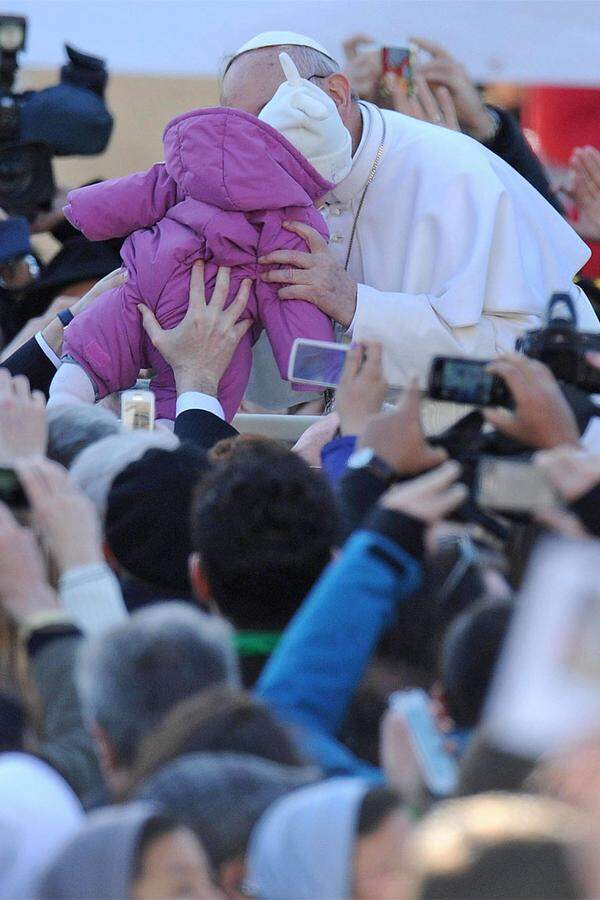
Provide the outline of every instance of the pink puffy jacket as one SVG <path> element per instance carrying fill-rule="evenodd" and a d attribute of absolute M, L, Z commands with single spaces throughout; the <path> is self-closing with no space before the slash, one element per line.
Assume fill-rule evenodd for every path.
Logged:
<path fill-rule="evenodd" d="M 265 327 L 281 374 L 285 379 L 291 348 L 296 337 L 332 340 L 333 332 L 330 320 L 308 301 L 279 301 L 278 285 L 261 281 L 257 258 L 279 248 L 307 250 L 304 240 L 281 227 L 286 219 L 311 224 L 326 239 L 327 227 L 313 204 L 332 187 L 282 135 L 250 114 L 231 109 L 215 108 L 191 111 L 170 121 L 164 132 L 165 161 L 142 173 L 71 191 L 64 215 L 92 241 L 129 235 L 122 248 L 122 258 L 129 275 L 126 284 L 102 296 L 66 328 L 62 354 L 78 361 L 95 383 L 98 398 L 133 385 L 142 367 L 155 370 L 152 387 L 157 399 L 157 418 L 175 418 L 176 393 L 172 370 L 145 335 L 137 305 L 141 301 L 151 308 L 163 328 L 175 328 L 187 310 L 191 266 L 197 259 L 204 259 L 207 296 L 211 297 L 218 266 L 232 266 L 229 305 L 245 277 L 255 278 L 245 314 L 255 323 L 242 340 L 219 386 L 219 397 L 228 420 L 235 415 L 247 385 L 251 366 L 251 347 Z"/>

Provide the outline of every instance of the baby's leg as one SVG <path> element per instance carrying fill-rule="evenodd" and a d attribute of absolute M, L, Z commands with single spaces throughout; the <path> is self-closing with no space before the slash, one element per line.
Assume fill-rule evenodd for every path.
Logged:
<path fill-rule="evenodd" d="M 93 383 L 83 368 L 75 362 L 66 361 L 62 363 L 52 381 L 50 386 L 48 407 L 66 404 L 83 403 L 95 404 L 95 389 Z"/>
<path fill-rule="evenodd" d="M 226 421 L 230 422 L 236 414 L 243 398 L 249 380 L 252 363 L 252 345 L 251 330 L 242 337 L 229 366 L 220 382 L 218 392 L 218 398 L 224 410 Z"/>

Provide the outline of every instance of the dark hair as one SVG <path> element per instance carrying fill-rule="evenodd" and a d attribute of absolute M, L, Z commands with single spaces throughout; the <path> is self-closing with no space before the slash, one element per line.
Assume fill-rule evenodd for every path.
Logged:
<path fill-rule="evenodd" d="M 306 761 L 301 755 L 289 733 L 265 704 L 248 693 L 225 685 L 207 689 L 179 703 L 141 743 L 137 757 L 130 791 L 171 760 L 181 755 L 199 752 L 222 752 L 245 753 L 285 765 L 294 766 L 304 765 Z"/>
<path fill-rule="evenodd" d="M 399 794 L 391 788 L 380 786 L 369 789 L 364 796 L 360 807 L 357 826 L 357 836 L 362 837 L 372 834 L 377 831 L 384 821 L 393 813 L 401 807 L 401 799 Z"/>
<path fill-rule="evenodd" d="M 337 519 L 334 497 L 324 477 L 313 471 L 298 455 L 271 443 L 244 442 L 238 446 L 231 458 L 215 466 L 200 483 L 192 514 L 192 548 L 200 554 L 213 596 L 223 612 L 238 628 L 279 629 L 286 625 L 328 562 L 337 532 Z"/>
<path fill-rule="evenodd" d="M 467 868 L 448 874 L 431 875 L 425 878 L 418 896 L 420 900 L 505 900 L 509 897 L 513 900 L 531 900 L 540 896 L 547 900 L 577 900 L 583 896 L 582 887 L 577 884 L 570 869 L 565 848 L 552 840 L 515 840 L 480 848 L 475 858 Z"/>
<path fill-rule="evenodd" d="M 484 596 L 486 589 L 477 547 L 469 538 L 461 537 L 446 540 L 425 563 L 423 584 L 418 595 L 410 603 L 401 605 L 394 623 L 380 643 L 380 655 L 400 661 L 429 673 L 432 681 L 435 676 L 440 644 L 443 635 L 450 622 L 465 609 L 471 606 Z"/>
<path fill-rule="evenodd" d="M 448 713 L 459 727 L 474 727 L 479 721 L 490 682 L 512 614 L 512 605 L 510 601 L 484 601 L 463 612 L 450 626 L 444 638 L 440 656 L 441 681 L 444 688 Z"/>
<path fill-rule="evenodd" d="M 420 824 L 413 837 L 409 864 L 413 871 L 414 895 L 419 900 L 520 900 L 543 897 L 549 900 L 573 900 L 584 895 L 572 871 L 570 858 L 587 833 L 585 818 L 567 805 L 551 799 L 520 794 L 484 793 L 470 798 L 446 801 L 436 805 Z"/>
<path fill-rule="evenodd" d="M 145 824 L 139 836 L 136 848 L 135 855 L 134 869 L 131 880 L 133 881 L 143 875 L 144 856 L 154 842 L 165 835 L 186 827 L 178 822 L 172 817 L 166 814 L 161 813 L 150 817 Z"/>

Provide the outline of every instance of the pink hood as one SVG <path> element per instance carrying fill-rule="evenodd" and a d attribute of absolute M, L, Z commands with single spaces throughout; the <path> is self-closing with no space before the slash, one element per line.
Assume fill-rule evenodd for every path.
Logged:
<path fill-rule="evenodd" d="M 325 195 L 332 187 L 282 135 L 266 123 L 242 111 L 226 108 L 199 109 L 184 114 L 169 122 L 164 133 L 165 161 L 167 171 L 186 195 L 226 210 L 252 211 L 259 209 L 306 205 Z"/>

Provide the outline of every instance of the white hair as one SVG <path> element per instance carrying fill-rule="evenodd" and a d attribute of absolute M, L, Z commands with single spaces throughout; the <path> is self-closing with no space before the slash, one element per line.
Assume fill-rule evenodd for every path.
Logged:
<path fill-rule="evenodd" d="M 122 624 L 87 643 L 81 650 L 77 674 L 77 682 L 86 722 L 99 724 L 106 732 L 121 762 L 132 762 L 140 742 L 177 703 L 207 688 L 220 684 L 239 686 L 239 669 L 233 642 L 233 629 L 222 617 L 204 613 L 188 603 L 169 601 L 151 605 L 136 612 Z"/>
<path fill-rule="evenodd" d="M 71 476 L 74 482 L 94 504 L 102 522 L 105 520 L 107 500 L 113 481 L 129 464 L 138 460 L 150 449 L 157 448 L 172 450 L 179 446 L 179 440 L 174 434 L 166 430 L 156 430 L 151 432 L 139 430 L 112 435 L 93 443 L 76 456 L 70 470 Z"/>
<path fill-rule="evenodd" d="M 111 435 L 121 433 L 122 427 L 116 415 L 109 410 L 97 405 L 73 403 L 48 407 L 47 414 L 49 432 L 47 456 L 69 469 L 76 456 L 93 443 Z"/>

